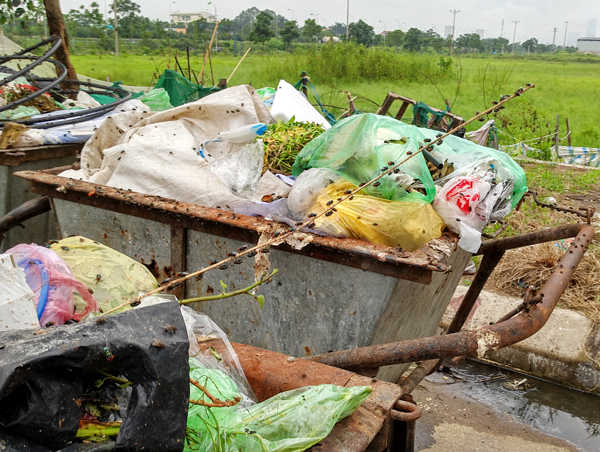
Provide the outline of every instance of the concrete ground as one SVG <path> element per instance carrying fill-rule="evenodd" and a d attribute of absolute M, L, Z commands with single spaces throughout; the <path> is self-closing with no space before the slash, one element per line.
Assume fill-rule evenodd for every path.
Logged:
<path fill-rule="evenodd" d="M 452 385 L 447 385 L 435 382 L 435 378 L 428 377 L 413 391 L 413 396 L 423 410 L 423 415 L 417 422 L 415 450 L 431 452 L 451 452 L 455 451 L 468 452 L 492 451 L 499 452 L 576 452 L 577 448 L 563 440 L 542 433 L 519 422 L 506 414 L 496 412 L 485 405 L 476 401 Z"/>

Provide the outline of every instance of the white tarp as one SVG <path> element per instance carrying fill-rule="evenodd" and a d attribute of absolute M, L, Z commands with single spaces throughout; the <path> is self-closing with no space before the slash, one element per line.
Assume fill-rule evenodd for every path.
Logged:
<path fill-rule="evenodd" d="M 68 170 L 60 175 L 90 182 L 212 207 L 220 206 L 224 209 L 233 210 L 238 206 L 247 206 L 249 201 L 232 193 L 219 177 L 211 171 L 211 165 L 198 154 L 200 144 L 216 138 L 218 133 L 250 124 L 273 122 L 271 116 L 256 94 L 253 88 L 247 85 L 241 85 L 213 94 L 195 102 L 158 113 L 136 111 L 114 114 L 103 123 L 82 150 L 80 170 Z M 253 201 L 259 201 L 263 195 L 288 193 L 289 186 L 267 173 L 260 180 L 252 198 Z M 243 145 L 227 142 L 208 144 L 207 151 L 218 160 L 239 151 Z"/>

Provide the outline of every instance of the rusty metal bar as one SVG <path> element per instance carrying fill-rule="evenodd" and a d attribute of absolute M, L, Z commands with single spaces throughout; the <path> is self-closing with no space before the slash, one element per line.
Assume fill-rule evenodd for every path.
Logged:
<path fill-rule="evenodd" d="M 555 241 L 576 236 L 582 228 L 588 225 L 581 223 L 576 223 L 544 230 L 501 239 L 494 240 L 483 243 L 475 255 L 479 255 L 503 251 L 511 249 L 523 247 L 551 241 Z"/>
<path fill-rule="evenodd" d="M 417 387 L 419 383 L 437 367 L 439 360 L 430 360 L 422 362 L 405 378 L 401 378 L 396 382 L 402 389 L 405 394 L 410 394 Z"/>
<path fill-rule="evenodd" d="M 0 243 L 1 243 L 5 233 L 14 227 L 20 224 L 24 221 L 51 210 L 50 201 L 48 197 L 44 196 L 41 196 L 32 200 L 25 202 L 9 212 L 0 219 Z"/>
<path fill-rule="evenodd" d="M 373 367 L 461 356 L 473 356 L 484 357 L 487 351 L 496 350 L 521 341 L 536 333 L 545 324 L 567 286 L 577 266 L 583 257 L 594 235 L 593 226 L 581 225 L 576 238 L 540 291 L 543 296 L 543 301 L 531 308 L 529 312 L 524 312 L 504 322 L 475 330 L 373 346 L 331 353 L 315 356 L 311 360 L 333 366 L 349 369 L 357 367 Z"/>
<path fill-rule="evenodd" d="M 452 321 L 448 329 L 447 334 L 455 333 L 461 330 L 477 299 L 488 279 L 503 256 L 505 251 L 503 251 L 485 254 L 479 268 Z"/>

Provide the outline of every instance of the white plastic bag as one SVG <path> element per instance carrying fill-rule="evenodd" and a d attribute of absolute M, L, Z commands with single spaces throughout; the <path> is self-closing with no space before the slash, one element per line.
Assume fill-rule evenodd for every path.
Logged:
<path fill-rule="evenodd" d="M 307 99 L 288 82 L 281 80 L 278 85 L 274 100 L 270 112 L 275 120 L 287 122 L 293 117 L 299 122 L 310 122 L 322 125 L 326 130 L 332 127 L 323 116 L 311 105 Z"/>
<path fill-rule="evenodd" d="M 476 252 L 481 244 L 481 231 L 487 223 L 486 218 L 478 215 L 477 208 L 481 201 L 487 196 L 491 186 L 488 182 L 472 176 L 460 176 L 449 180 L 437 194 L 433 203 L 433 207 L 442 218 L 450 230 L 460 235 L 459 246 L 463 249 L 470 252 Z"/>
<path fill-rule="evenodd" d="M 36 313 L 35 296 L 33 292 L 27 283 L 24 271 L 18 267 L 17 263 L 12 254 L 2 254 L 0 257 L 0 331 L 6 331 L 22 329 L 39 328 L 38 318 Z"/>

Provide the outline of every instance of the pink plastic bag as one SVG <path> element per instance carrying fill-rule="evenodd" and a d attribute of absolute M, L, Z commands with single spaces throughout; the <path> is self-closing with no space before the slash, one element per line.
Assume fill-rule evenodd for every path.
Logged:
<path fill-rule="evenodd" d="M 98 310 L 96 300 L 84 285 L 75 278 L 70 267 L 51 249 L 33 244 L 19 244 L 5 252 L 12 254 L 20 267 L 24 269 L 27 283 L 35 294 L 36 311 L 41 325 L 45 326 L 49 324 L 60 325 L 71 319 L 79 321 L 88 314 Z M 85 305 L 74 306 L 74 294 L 76 290 L 85 301 Z"/>

